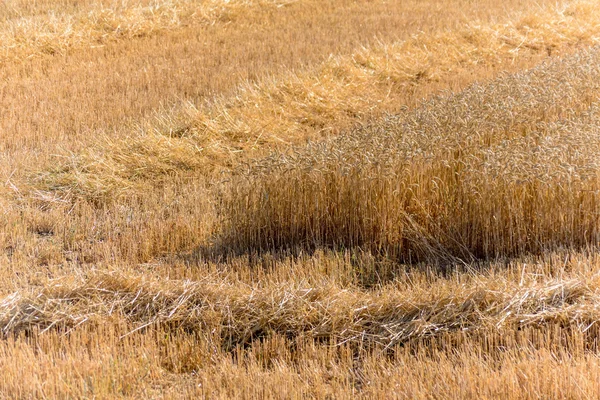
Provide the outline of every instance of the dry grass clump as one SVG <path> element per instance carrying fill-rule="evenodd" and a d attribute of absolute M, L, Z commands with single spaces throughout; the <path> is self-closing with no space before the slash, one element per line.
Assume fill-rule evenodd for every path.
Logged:
<path fill-rule="evenodd" d="M 292 144 L 339 133 L 361 120 L 381 114 L 385 111 L 397 111 L 411 100 L 406 93 L 415 92 L 426 82 L 451 81 L 458 76 L 469 75 L 469 69 L 507 65 L 519 59 L 566 51 L 573 46 L 597 42 L 600 18 L 592 3 L 580 1 L 566 7 L 523 16 L 517 22 L 487 26 L 474 25 L 460 31 L 434 35 L 419 35 L 409 40 L 363 48 L 350 56 L 333 57 L 317 68 L 303 73 L 286 75 L 276 80 L 266 80 L 259 84 L 242 86 L 235 97 L 217 99 L 200 107 L 186 103 L 176 112 L 160 116 L 154 121 L 144 124 L 125 139 L 98 143 L 89 150 L 79 154 L 38 180 L 37 186 L 49 190 L 71 191 L 95 199 L 115 195 L 115 189 L 131 187 L 138 178 L 149 178 L 189 170 L 200 170 L 203 175 L 231 167 L 249 157 L 264 153 L 265 149 L 284 148 Z"/>
<path fill-rule="evenodd" d="M 224 208 L 229 221 L 224 243 L 243 249 L 266 249 L 292 246 L 363 246 L 407 261 L 487 258 L 541 251 L 558 246 L 577 247 L 598 244 L 598 160 L 600 145 L 597 136 L 600 121 L 597 110 L 600 50 L 596 48 L 543 64 L 529 71 L 499 78 L 486 85 L 474 85 L 460 93 L 436 98 L 413 110 L 330 141 L 300 149 L 293 155 L 275 157 L 256 164 L 254 171 L 234 183 Z"/>
<path fill-rule="evenodd" d="M 161 181 L 161 179 L 168 180 L 178 173 L 193 171 L 208 166 L 204 157 L 204 149 L 165 135 L 155 133 L 144 135 L 144 141 L 134 138 L 113 140 L 105 136 L 100 151 L 95 147 L 84 149 L 79 154 L 69 156 L 67 161 L 50 170 L 36 172 L 31 186 L 41 188 L 43 191 L 57 193 L 60 198 L 85 198 L 92 201 L 101 202 L 107 199 L 119 198 L 124 193 L 132 194 L 134 188 L 139 192 L 150 190 L 151 186 Z M 126 146 L 127 152 L 123 151 Z"/>

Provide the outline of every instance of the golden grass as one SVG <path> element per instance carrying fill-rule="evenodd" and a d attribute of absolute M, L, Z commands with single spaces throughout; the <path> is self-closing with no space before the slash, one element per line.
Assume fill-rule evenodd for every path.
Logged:
<path fill-rule="evenodd" d="M 394 2 L 355 0 L 276 2 L 114 1 L 6 0 L 0 4 L 1 68 L 0 185 L 0 398 L 298 398 L 598 398 L 598 276 L 596 198 L 598 131 L 597 42 L 600 23 L 594 2 L 547 3 L 444 0 Z"/>

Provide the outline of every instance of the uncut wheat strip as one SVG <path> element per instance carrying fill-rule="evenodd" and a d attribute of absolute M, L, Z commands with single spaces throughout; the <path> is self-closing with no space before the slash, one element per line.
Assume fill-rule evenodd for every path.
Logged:
<path fill-rule="evenodd" d="M 148 3 L 127 3 L 106 5 L 101 3 L 81 7 L 80 11 L 73 14 L 63 13 L 59 10 L 48 11 L 46 14 L 7 19 L 0 24 L 0 62 L 9 62 L 13 60 L 24 60 L 38 55 L 61 53 L 73 48 L 99 46 L 118 39 L 150 35 L 163 30 L 175 29 L 192 24 L 212 24 L 217 23 L 230 13 L 249 7 L 264 6 L 281 6 L 290 2 L 283 0 L 239 0 L 235 1 L 213 0 L 204 1 L 194 0 L 161 0 Z"/>
<path fill-rule="evenodd" d="M 469 254 L 475 246 L 478 252 L 513 252 L 528 246 L 520 240 L 530 235 L 528 225 L 506 219 L 506 227 L 516 223 L 522 225 L 514 241 L 509 232 L 501 232 L 502 221 L 487 224 L 493 204 L 501 207 L 496 210 L 517 216 L 526 213 L 528 205 L 535 205 L 534 213 L 543 213 L 561 229 L 561 215 L 588 213 L 586 217 L 573 227 L 573 243 L 588 240 L 597 232 L 594 204 L 598 186 L 596 162 L 600 149 L 597 143 L 598 121 L 596 104 L 600 91 L 600 48 L 590 48 L 569 56 L 546 62 L 528 71 L 500 77 L 486 85 L 476 84 L 459 93 L 438 97 L 411 111 L 383 120 L 333 139 L 256 161 L 252 168 L 232 185 L 224 207 L 227 215 L 224 239 L 226 243 L 246 249 L 269 246 L 290 246 L 300 243 L 397 246 L 406 238 L 413 238 L 415 250 L 443 255 L 448 247 L 461 247 L 460 253 Z M 471 245 L 460 237 L 469 234 L 452 227 L 474 226 L 475 222 L 492 226 L 487 232 L 474 232 Z M 560 235 L 546 230 L 531 240 L 556 241 Z M 578 210 L 567 207 L 558 214 L 551 212 L 556 206 L 581 203 L 584 196 L 585 208 Z M 519 189 L 518 180 L 536 185 L 545 184 L 550 191 L 537 191 L 522 185 Z M 516 189 L 531 201 L 521 203 L 507 200 Z M 497 236 L 495 245 L 482 235 Z M 493 160 L 502 156 L 506 165 Z M 508 213 L 508 205 L 518 207 Z"/>
<path fill-rule="evenodd" d="M 596 279 L 548 280 L 521 287 L 507 281 L 492 281 L 469 287 L 460 285 L 438 290 L 403 293 L 388 289 L 377 293 L 333 287 L 274 287 L 260 289 L 209 279 L 203 282 L 151 281 L 141 278 L 108 275 L 89 280 L 78 285 L 58 283 L 30 296 L 17 293 L 4 298 L 0 304 L 0 324 L 5 334 L 34 329 L 70 328 L 93 321 L 100 322 L 109 317 L 120 316 L 140 327 L 158 324 L 195 330 L 217 330 L 225 341 L 244 342 L 261 335 L 282 334 L 289 336 L 305 335 L 316 338 L 328 338 L 340 341 L 366 341 L 392 345 L 416 338 L 435 335 L 458 330 L 481 331 L 542 325 L 547 323 L 560 322 L 578 330 L 589 328 L 600 316 L 600 295 Z"/>
<path fill-rule="evenodd" d="M 363 118 L 393 108 L 399 93 L 428 81 L 448 78 L 458 69 L 476 65 L 501 65 L 512 62 L 515 57 L 525 57 L 544 52 L 546 47 L 560 51 L 571 46 L 596 43 L 600 27 L 600 14 L 592 1 L 576 1 L 568 6 L 522 17 L 516 21 L 492 26 L 474 25 L 457 32 L 434 35 L 417 35 L 412 40 L 360 49 L 354 55 L 334 57 L 315 69 L 298 73 L 292 73 L 253 85 L 241 87 L 234 97 L 213 99 L 209 104 L 200 105 L 186 104 L 170 115 L 159 115 L 155 121 L 143 123 L 137 133 L 107 147 L 102 141 L 83 154 L 75 155 L 69 163 L 37 180 L 34 185 L 39 189 L 68 191 L 73 185 L 79 188 L 78 195 L 93 197 L 110 196 L 111 189 L 103 191 L 85 182 L 99 182 L 99 178 L 85 178 L 85 174 L 103 178 L 109 188 L 120 186 L 112 183 L 140 178 L 154 178 L 165 171 L 200 170 L 203 174 L 215 170 L 228 169 L 254 154 L 282 147 L 327 133 L 335 133 Z M 149 153 L 160 154 L 164 162 L 156 163 Z M 187 162 L 169 162 L 183 157 Z M 70 172 L 83 170 L 86 165 L 84 175 Z M 159 138 L 167 136 L 168 142 Z"/>
<path fill-rule="evenodd" d="M 497 145 L 484 149 L 478 154 L 474 153 L 469 161 L 471 172 L 474 176 L 470 178 L 476 186 L 482 180 L 476 178 L 495 176 L 505 181 L 522 183 L 535 181 L 550 186 L 558 184 L 588 184 L 587 190 L 591 190 L 596 186 L 600 165 L 597 160 L 600 153 L 600 108 L 598 103 L 594 103 L 582 116 L 574 119 L 561 120 L 556 122 L 545 124 L 527 136 L 501 141 Z"/>

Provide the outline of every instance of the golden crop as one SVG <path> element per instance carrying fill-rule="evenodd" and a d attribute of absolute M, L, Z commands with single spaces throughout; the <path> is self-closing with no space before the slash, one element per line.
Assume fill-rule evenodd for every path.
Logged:
<path fill-rule="evenodd" d="M 124 0 L 0 0 L 0 387 L 0 398 L 593 398 L 600 397 L 598 352 L 600 285 L 598 276 L 600 116 L 600 12 L 594 0 L 475 2 L 463 0 L 392 1 L 368 0 Z"/>

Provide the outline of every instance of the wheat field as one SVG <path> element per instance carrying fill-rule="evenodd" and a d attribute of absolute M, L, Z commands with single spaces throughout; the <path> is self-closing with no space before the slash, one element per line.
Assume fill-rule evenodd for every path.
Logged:
<path fill-rule="evenodd" d="M 600 4 L 594 0 L 545 1 L 386 0 L 3 0 L 0 9 L 0 398 L 212 398 L 519 399 L 600 397 L 600 163 Z"/>

